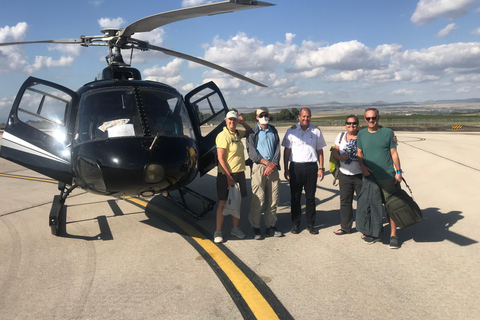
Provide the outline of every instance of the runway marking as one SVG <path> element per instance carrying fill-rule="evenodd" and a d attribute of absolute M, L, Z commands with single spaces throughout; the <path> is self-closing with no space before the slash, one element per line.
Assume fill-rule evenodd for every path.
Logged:
<path fill-rule="evenodd" d="M 480 171 L 480 169 L 470 166 L 460 162 L 446 157 L 435 153 L 410 144 L 405 142 L 403 143 L 411 147 L 431 154 L 444 159 L 452 162 L 463 166 L 476 171 Z M 423 140 L 425 140 L 424 138 Z"/>
<path fill-rule="evenodd" d="M 58 181 L 51 179 L 38 178 L 25 176 L 18 175 L 6 174 L 0 173 L 0 176 L 12 178 L 22 179 L 29 180 L 39 181 L 53 183 L 57 184 L 58 182 Z"/>
<path fill-rule="evenodd" d="M 277 314 L 252 282 L 238 266 L 215 244 L 206 236 L 187 222 L 176 216 L 158 208 L 155 206 L 137 198 L 127 197 L 124 200 L 137 204 L 146 209 L 154 211 L 174 223 L 189 235 L 218 265 L 232 283 L 247 305 L 250 309 L 256 319 L 280 319 Z M 284 318 L 292 318 L 288 313 Z"/>

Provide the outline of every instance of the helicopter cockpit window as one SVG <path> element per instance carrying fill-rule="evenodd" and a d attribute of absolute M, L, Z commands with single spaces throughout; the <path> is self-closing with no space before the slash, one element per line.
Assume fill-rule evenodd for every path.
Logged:
<path fill-rule="evenodd" d="M 191 123 L 182 100 L 177 96 L 169 92 L 148 88 L 142 89 L 142 100 L 147 117 L 150 129 L 151 135 L 162 135 L 169 136 L 173 135 L 186 136 L 193 138 L 194 136 Z"/>
<path fill-rule="evenodd" d="M 59 141 L 65 141 L 66 137 L 66 129 L 65 125 L 66 119 L 67 107 L 70 102 L 71 97 L 62 92 L 51 87 L 39 84 L 29 87 L 23 95 L 18 108 L 17 117 L 23 122 L 55 138 Z"/>
<path fill-rule="evenodd" d="M 78 131 L 76 135 L 76 142 L 124 137 L 149 137 L 157 135 L 181 135 L 193 136 L 191 125 L 187 116 L 182 100 L 170 93 L 149 88 L 113 88 L 92 91 L 82 96 L 79 109 Z"/>
<path fill-rule="evenodd" d="M 219 96 L 216 92 L 209 88 L 204 89 L 193 96 L 190 100 L 192 104 L 195 109 L 195 112 L 198 118 L 198 123 L 200 124 L 202 136 L 206 135 L 211 131 L 211 127 L 217 126 L 224 120 L 225 116 L 224 110 L 224 106 Z"/>

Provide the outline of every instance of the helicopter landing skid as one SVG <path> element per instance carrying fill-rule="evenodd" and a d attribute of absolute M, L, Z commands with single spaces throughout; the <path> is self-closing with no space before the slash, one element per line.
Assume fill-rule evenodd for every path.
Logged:
<path fill-rule="evenodd" d="M 184 209 L 190 214 L 196 218 L 199 219 L 205 216 L 205 214 L 213 210 L 213 208 L 216 202 L 215 201 L 196 192 L 187 187 L 183 187 L 178 189 L 181 198 L 181 202 L 174 198 L 169 195 L 166 196 Z M 199 214 L 191 211 L 186 202 L 185 197 L 186 192 L 193 196 L 202 201 L 203 205 L 203 211 Z"/>
<path fill-rule="evenodd" d="M 77 186 L 75 185 L 67 188 L 65 183 L 59 182 L 58 187 L 60 191 L 60 195 L 55 195 L 53 200 L 51 209 L 49 217 L 49 225 L 51 229 L 51 233 L 54 235 L 59 235 L 59 230 L 61 215 L 65 201 L 68 196 Z"/>

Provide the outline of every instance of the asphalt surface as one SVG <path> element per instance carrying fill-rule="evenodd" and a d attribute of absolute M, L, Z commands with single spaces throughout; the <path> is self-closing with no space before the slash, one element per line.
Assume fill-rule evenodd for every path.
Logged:
<path fill-rule="evenodd" d="M 401 248 L 393 251 L 388 245 L 389 228 L 387 222 L 380 243 L 366 245 L 360 238 L 360 232 L 339 236 L 332 233 L 339 227 L 339 192 L 330 174 L 317 184 L 317 224 L 319 235 L 309 235 L 302 220 L 302 232 L 297 235 L 290 234 L 289 187 L 284 179 L 281 184 L 281 194 L 277 227 L 286 234 L 284 238 L 266 238 L 261 241 L 254 240 L 247 219 L 250 196 L 243 202 L 241 227 L 249 237 L 243 241 L 230 237 L 231 220 L 227 218 L 224 225 L 225 243 L 219 247 L 247 276 L 248 280 L 237 279 L 220 260 L 210 239 L 215 227 L 215 210 L 198 221 L 163 196 L 146 199 L 155 210 L 149 210 L 131 201 L 93 195 L 77 188 L 66 201 L 66 221 L 60 237 L 51 235 L 48 220 L 52 198 L 59 192 L 55 183 L 39 180 L 28 180 L 11 176 L 45 177 L 0 158 L 0 319 L 210 319 L 275 318 L 268 313 L 244 311 L 255 308 L 255 294 L 242 288 L 252 282 L 269 303 L 281 304 L 273 308 L 279 318 L 316 319 L 480 319 L 480 220 L 479 216 L 480 134 L 460 131 L 444 132 L 419 132 L 397 131 L 400 158 L 404 175 L 425 218 L 418 224 L 398 231 Z M 206 176 L 195 180 L 189 187 L 215 200 L 215 169 Z M 342 128 L 323 128 L 329 147 Z M 192 236 L 182 222 L 195 226 L 203 236 Z M 198 208 L 198 201 L 187 196 L 187 200 L 194 210 Z M 241 283 L 232 294 L 231 283 Z M 169 220 L 169 215 L 181 218 L 181 222 Z"/>

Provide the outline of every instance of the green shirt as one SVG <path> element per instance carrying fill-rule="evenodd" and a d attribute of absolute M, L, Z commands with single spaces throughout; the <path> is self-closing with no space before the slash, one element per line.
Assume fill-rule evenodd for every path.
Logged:
<path fill-rule="evenodd" d="M 398 144 L 393 140 L 394 136 L 394 132 L 389 128 L 380 126 L 379 130 L 373 133 L 369 132 L 367 128 L 360 130 L 357 137 L 357 148 L 362 150 L 363 154 L 363 164 L 372 170 L 373 177 L 377 180 L 391 179 L 395 177 L 395 170 L 391 154 L 391 149 L 395 148 Z"/>

